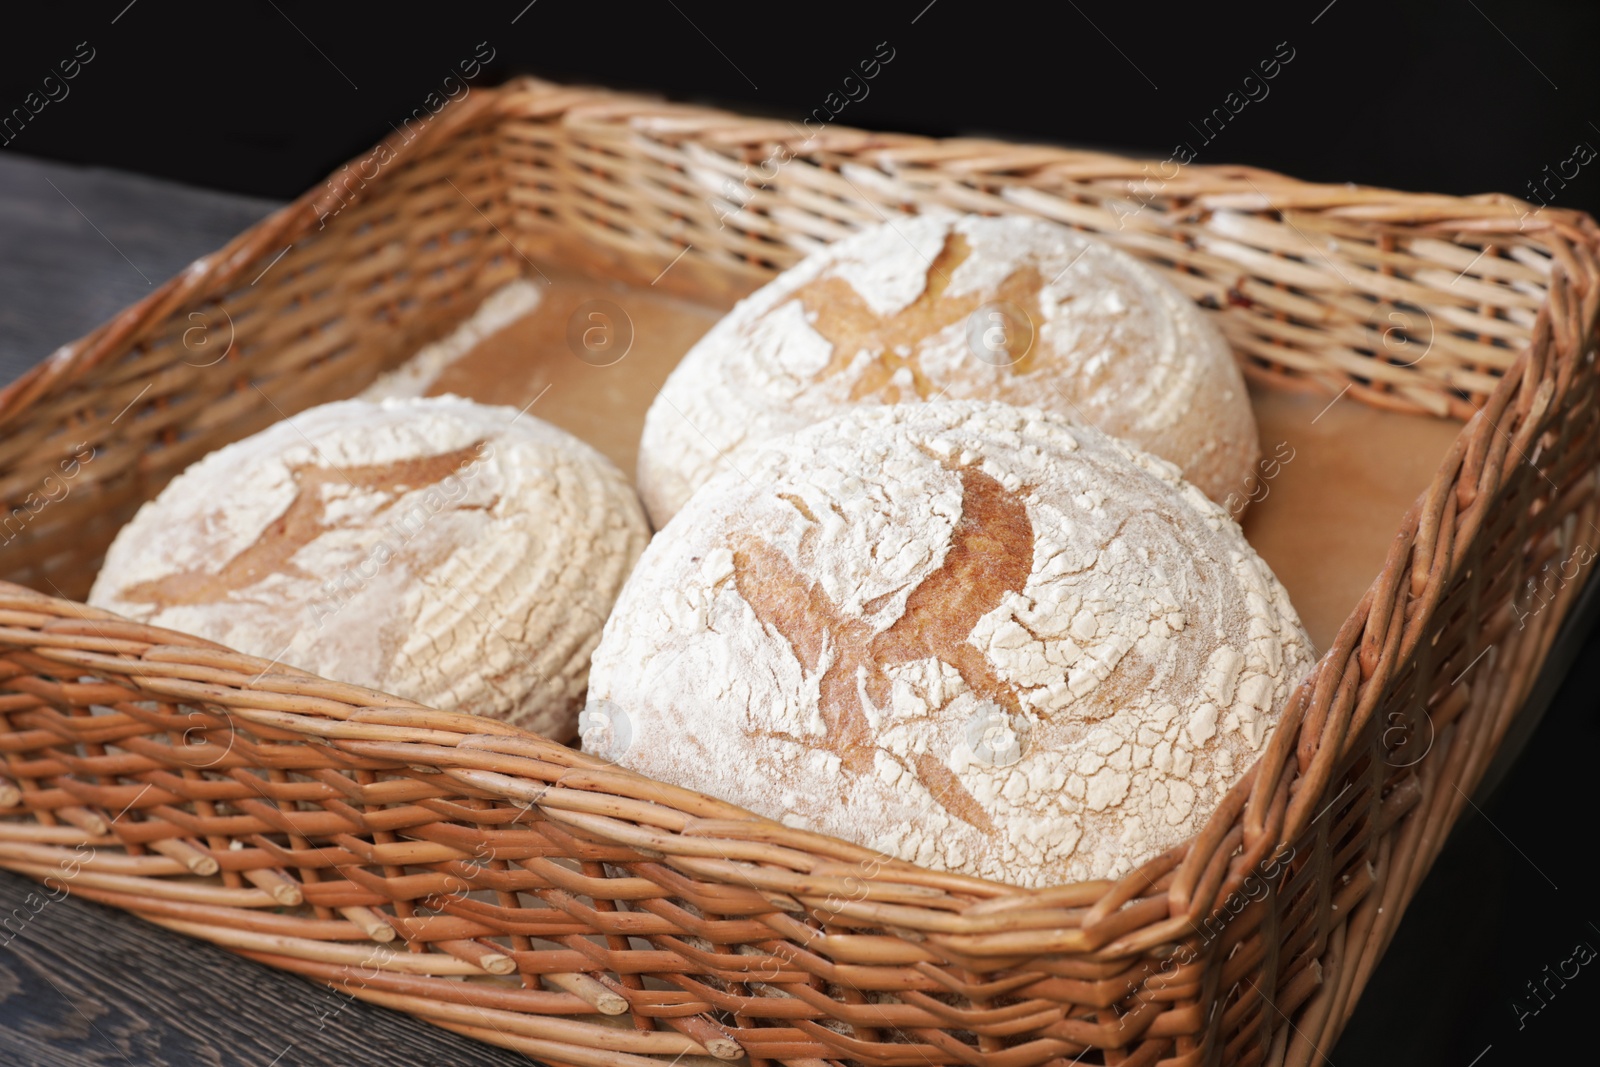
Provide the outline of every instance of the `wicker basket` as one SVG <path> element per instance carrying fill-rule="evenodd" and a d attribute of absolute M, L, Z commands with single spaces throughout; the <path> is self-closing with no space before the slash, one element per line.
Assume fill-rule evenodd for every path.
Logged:
<path fill-rule="evenodd" d="M 1054 148 L 824 130 L 809 141 L 787 124 L 524 80 L 473 94 L 394 138 L 0 392 L 0 500 L 8 501 L 0 583 L 0 865 L 453 1029 L 560 1064 L 661 1064 L 688 1055 L 792 1064 L 1312 1064 L 1331 1045 L 1412 895 L 1519 706 L 1578 587 L 1579 531 L 1595 529 L 1598 229 L 1588 216 L 1494 196 L 1459 198 L 1307 184 L 1249 168 L 1189 166 L 1168 179 L 1156 165 Z M 964 211 L 1035 213 L 1095 232 L 1153 265 L 1209 309 L 1256 381 L 1466 421 L 1452 449 L 1397 531 L 1385 567 L 1295 697 L 1267 750 L 1197 837 L 1119 880 L 1028 891 L 914 867 L 617 770 L 529 734 L 308 675 L 76 604 L 119 524 L 191 460 L 299 409 L 354 393 L 539 258 L 611 277 L 660 284 L 723 300 L 748 290 L 811 248 L 892 211 L 938 204 Z M 1393 359 L 1373 331 L 1397 310 L 1433 324 L 1427 359 Z M 227 323 L 226 357 L 199 359 L 187 331 Z M 1555 572 L 1535 613 L 1515 608 L 1525 582 Z M 1432 728 L 1426 759 L 1394 759 L 1399 739 Z"/>

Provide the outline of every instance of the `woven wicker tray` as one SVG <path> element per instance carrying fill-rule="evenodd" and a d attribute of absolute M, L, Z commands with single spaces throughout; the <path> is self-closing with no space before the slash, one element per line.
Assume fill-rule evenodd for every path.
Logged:
<path fill-rule="evenodd" d="M 1600 232 L 1589 217 L 1494 196 L 1465 199 L 1308 184 L 1248 168 L 1191 166 L 1167 180 L 1150 164 L 1062 149 L 824 130 L 809 141 L 786 124 L 523 80 L 473 94 L 393 139 L 0 392 L 0 575 L 0 644 L 0 866 L 554 1064 L 647 1064 L 699 1057 L 793 1064 L 1314 1063 L 1331 1045 L 1407 903 L 1519 708 L 1586 573 L 1596 508 L 1595 330 L 1600 316 Z M 315 677 L 76 604 L 120 523 L 193 459 L 309 405 L 348 395 L 465 316 L 486 293 L 540 261 L 725 303 L 817 245 L 893 211 L 936 204 L 964 211 L 1029 211 L 1093 231 L 1156 266 L 1215 316 L 1256 385 L 1465 420 L 1436 475 L 1396 530 L 1386 562 L 1292 702 L 1268 749 L 1197 837 L 1121 879 L 1029 891 L 913 867 L 622 772 L 526 733 Z M 1423 733 L 1432 741 L 1417 760 L 1396 755 Z"/>

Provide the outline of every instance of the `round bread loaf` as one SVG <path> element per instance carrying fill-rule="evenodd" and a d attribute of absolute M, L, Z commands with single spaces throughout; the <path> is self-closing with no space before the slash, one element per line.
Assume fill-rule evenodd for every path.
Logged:
<path fill-rule="evenodd" d="M 864 230 L 804 259 L 739 304 L 692 348 L 671 375 L 647 414 L 637 479 L 647 509 L 658 530 L 714 473 L 739 465 L 740 448 L 823 420 L 857 404 L 948 398 L 999 400 L 1065 414 L 1178 464 L 1192 482 L 1218 502 L 1243 486 L 1259 456 L 1256 427 L 1243 380 L 1225 341 L 1194 303 L 1133 257 L 1058 224 L 1024 216 L 984 217 L 942 213 L 901 220 Z"/>
<path fill-rule="evenodd" d="M 842 837 L 916 863 L 1030 887 L 1118 875 L 1194 833 L 1261 750 L 1313 651 L 1285 591 L 1227 515 L 1164 461 L 1045 412 L 988 401 L 867 406 L 751 451 L 744 472 L 715 477 L 652 542 L 624 589 L 593 659 L 588 706 L 580 726 L 586 750 L 657 779 L 718 796 L 785 823 Z"/>
<path fill-rule="evenodd" d="M 591 652 L 622 583 L 649 538 L 643 511 L 621 472 L 588 445 L 532 416 L 448 396 L 429 399 L 337 402 L 313 408 L 202 458 L 143 506 L 112 543 L 89 602 L 144 622 L 201 636 L 251 654 L 437 707 L 503 719 L 558 739 L 573 737 Z"/>

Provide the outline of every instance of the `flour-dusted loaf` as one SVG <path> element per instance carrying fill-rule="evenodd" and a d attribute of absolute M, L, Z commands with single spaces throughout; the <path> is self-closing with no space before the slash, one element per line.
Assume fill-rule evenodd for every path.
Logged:
<path fill-rule="evenodd" d="M 1313 651 L 1286 593 L 1228 516 L 1167 463 L 1057 416 L 989 401 L 867 406 L 751 451 L 743 470 L 713 479 L 653 541 L 624 589 L 593 659 L 584 747 L 646 775 L 724 798 L 786 823 L 839 836 L 924 865 L 1030 886 L 1117 875 L 1191 835 L 1260 752 Z"/>
<path fill-rule="evenodd" d="M 641 507 L 622 473 L 589 446 L 530 415 L 449 396 L 429 399 L 337 402 L 314 408 L 204 457 L 143 506 L 110 547 L 89 602 L 141 621 L 206 637 L 238 650 L 438 707 L 500 718 L 559 739 L 572 737 L 592 651 L 612 602 L 649 536 Z"/>
<path fill-rule="evenodd" d="M 987 399 L 1042 408 L 1076 418 L 1178 464 L 1193 483 L 1219 502 L 1245 485 L 1259 454 L 1257 432 L 1243 380 L 1224 339 L 1195 305 L 1152 270 L 1120 251 L 1055 223 L 1023 216 L 985 217 L 942 214 L 897 219 L 862 231 L 813 254 L 737 305 L 682 359 L 649 411 L 641 444 L 637 484 L 658 529 L 715 473 L 740 466 L 739 449 L 827 418 L 855 404 L 938 399 Z"/>

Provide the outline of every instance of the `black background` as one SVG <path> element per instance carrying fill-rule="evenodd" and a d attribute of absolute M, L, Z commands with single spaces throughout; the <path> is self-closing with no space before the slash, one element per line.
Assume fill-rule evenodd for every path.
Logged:
<path fill-rule="evenodd" d="M 386 133 L 481 47 L 496 57 L 472 83 L 483 87 L 520 73 L 631 89 L 800 120 L 885 42 L 895 57 L 837 119 L 842 125 L 943 135 L 987 135 L 1106 148 L 1165 159 L 1181 141 L 1198 149 L 1198 163 L 1249 163 L 1307 178 L 1461 194 L 1500 191 L 1593 211 L 1600 209 L 1600 158 L 1563 184 L 1551 178 L 1580 144 L 1600 147 L 1600 5 L 1590 0 L 1442 0 L 1414 3 L 1349 0 L 1160 7 L 1107 0 L 1031 4 L 944 0 L 870 4 L 718 5 L 695 0 L 599 5 L 563 0 L 493 4 L 336 5 L 246 0 L 223 12 L 201 4 L 118 0 L 0 16 L 0 120 L 45 91 L 64 96 L 5 133 L 3 151 L 145 173 L 257 196 L 292 198 Z M 1593 640 L 1520 764 L 1480 812 L 1470 808 L 1407 919 L 1333 1060 L 1336 1064 L 1562 1062 L 1587 1038 L 1587 1007 L 1600 992 L 1600 974 L 1579 973 L 1534 1016 L 1526 984 L 1571 955 L 1577 941 L 1600 946 L 1600 915 L 1585 881 L 1594 840 L 1593 759 L 1600 746 L 1600 644 Z M 1292 51 L 1293 59 L 1207 144 L 1193 127 L 1244 85 L 1261 61 Z M 65 86 L 44 81 L 64 59 L 94 53 Z"/>
<path fill-rule="evenodd" d="M 1070 0 L 1063 4 L 949 0 L 840 4 L 716 4 L 698 0 L 589 4 L 568 0 L 377 5 L 244 1 L 229 8 L 164 0 L 114 1 L 46 10 L 34 5 L 0 32 L 0 114 L 8 114 L 85 40 L 96 56 L 5 148 L 53 159 L 119 167 L 245 193 L 290 199 L 386 133 L 484 41 L 496 56 L 476 84 L 491 84 L 517 73 L 635 89 L 795 119 L 812 111 L 884 40 L 896 56 L 836 121 L 866 128 L 937 134 L 983 134 L 1114 148 L 1165 159 L 1180 140 L 1195 144 L 1202 162 L 1247 162 L 1305 178 L 1459 194 L 1498 191 L 1522 195 L 1568 158 L 1580 140 L 1600 147 L 1600 5 L 1590 0 L 1355 0 L 1185 4 L 1167 8 L 1110 0 Z M 1206 146 L 1192 130 L 1282 43 L 1295 58 Z M 1600 204 L 1600 160 L 1561 189 L 1550 185 L 1556 203 L 1593 209 Z"/>

